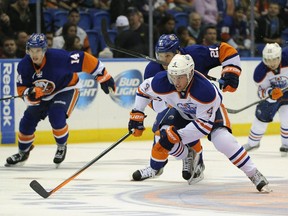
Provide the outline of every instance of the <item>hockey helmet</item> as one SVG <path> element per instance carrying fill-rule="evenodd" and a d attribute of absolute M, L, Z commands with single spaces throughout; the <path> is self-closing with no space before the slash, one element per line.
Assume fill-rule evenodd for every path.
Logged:
<path fill-rule="evenodd" d="M 273 70 L 277 69 L 280 64 L 282 55 L 282 49 L 279 45 L 278 43 L 267 43 L 264 48 L 262 52 L 262 57 L 264 64 Z"/>
<path fill-rule="evenodd" d="M 188 83 L 186 84 L 188 85 L 192 79 L 194 74 L 194 68 L 195 66 L 193 58 L 189 55 L 188 54 L 186 55 L 176 54 L 171 61 L 168 66 L 168 78 L 171 83 L 174 84 L 173 80 L 177 79 L 178 76 L 185 75 L 187 76 Z"/>
<path fill-rule="evenodd" d="M 176 53 L 176 52 L 179 48 L 179 41 L 178 37 L 174 34 L 164 34 L 162 35 L 161 35 L 156 45 L 155 50 L 156 54 L 158 53 L 169 52 Z"/>
<path fill-rule="evenodd" d="M 28 52 L 30 48 L 42 48 L 43 52 L 46 52 L 47 48 L 48 44 L 47 46 L 47 41 L 46 36 L 42 33 L 33 33 L 29 38 L 27 42 L 26 43 L 26 52 Z"/>

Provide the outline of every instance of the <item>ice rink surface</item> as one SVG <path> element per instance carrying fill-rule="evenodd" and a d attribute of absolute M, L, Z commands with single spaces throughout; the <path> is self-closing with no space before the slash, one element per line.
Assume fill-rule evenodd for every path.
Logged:
<path fill-rule="evenodd" d="M 57 170 L 52 162 L 56 149 L 56 145 L 37 145 L 31 153 L 29 159 L 23 167 L 4 167 L 5 160 L 9 156 L 17 152 L 16 147 L 0 147 L 0 154 L 1 164 L 0 169 L 1 206 L 0 211 L 0 216 L 32 216 L 36 215 L 71 216 L 93 215 L 146 216 L 162 215 L 169 216 L 179 215 L 208 216 L 229 216 L 244 215 L 248 216 L 283 215 L 288 215 L 288 157 L 281 157 L 279 152 L 280 142 L 280 136 L 264 136 L 259 149 L 249 153 L 257 167 L 267 178 L 273 191 L 269 194 L 260 194 L 243 172 L 232 165 L 227 158 L 215 149 L 212 143 L 202 138 L 202 143 L 204 148 L 205 174 L 205 179 L 194 185 L 188 185 L 181 175 L 182 167 L 182 162 L 170 157 L 163 174 L 157 178 L 139 182 L 131 181 L 131 175 L 135 170 L 145 167 L 149 162 L 151 142 L 143 142 L 131 141 L 122 143 L 112 150 L 73 180 L 46 199 L 42 198 L 29 187 L 30 182 L 35 179 L 49 192 L 71 176 L 114 143 L 76 144 L 69 145 L 66 159 Z M 247 137 L 236 137 L 242 145 L 246 142 Z"/>

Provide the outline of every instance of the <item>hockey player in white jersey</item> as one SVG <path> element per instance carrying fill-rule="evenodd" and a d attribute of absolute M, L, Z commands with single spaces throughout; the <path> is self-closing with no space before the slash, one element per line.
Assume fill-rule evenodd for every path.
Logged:
<path fill-rule="evenodd" d="M 258 87 L 258 95 L 261 100 L 269 95 L 270 98 L 259 103 L 256 108 L 255 117 L 251 127 L 248 139 L 248 143 L 243 146 L 248 151 L 259 148 L 260 146 L 260 141 L 267 129 L 268 123 L 272 122 L 274 117 L 277 112 L 279 113 L 281 128 L 281 138 L 282 146 L 280 147 L 280 151 L 282 156 L 287 156 L 288 150 L 288 92 L 283 92 L 281 89 L 288 87 L 288 49 L 286 48 L 282 49 L 277 43 L 267 43 L 263 50 L 262 56 L 262 60 L 259 64 L 255 69 L 253 79 L 254 77 L 254 81 Z"/>
<path fill-rule="evenodd" d="M 188 149 L 185 145 L 208 135 L 208 139 L 212 141 L 217 150 L 221 152 L 236 166 L 246 174 L 260 192 L 270 192 L 266 178 L 260 173 L 243 147 L 237 141 L 231 133 L 230 124 L 226 110 L 222 102 L 222 96 L 216 87 L 199 72 L 194 70 L 194 61 L 190 55 L 184 55 L 176 54 L 173 58 L 168 66 L 168 71 L 164 71 L 157 73 L 154 77 L 147 79 L 139 86 L 134 107 L 130 114 L 129 130 L 134 130 L 133 136 L 141 136 L 145 128 L 143 123 L 145 116 L 144 111 L 147 105 L 153 100 L 161 100 L 166 102 L 178 115 L 175 114 L 173 120 L 166 126 L 164 121 L 160 125 L 160 138 L 157 143 L 153 146 L 150 162 L 150 166 L 139 170 L 133 173 L 133 179 L 139 181 L 158 176 L 162 173 L 163 168 L 167 162 L 169 155 L 173 155 L 176 159 L 182 159 L 188 156 Z M 192 176 L 188 183 L 194 177 Z"/>

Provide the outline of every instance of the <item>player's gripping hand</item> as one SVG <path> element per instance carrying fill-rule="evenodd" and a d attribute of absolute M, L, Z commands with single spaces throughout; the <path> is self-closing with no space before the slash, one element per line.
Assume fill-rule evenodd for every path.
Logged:
<path fill-rule="evenodd" d="M 174 144 L 178 143 L 182 140 L 177 130 L 174 126 L 169 126 L 166 130 L 164 129 L 160 130 L 160 138 L 159 142 L 162 147 L 169 151 L 172 149 Z"/>
<path fill-rule="evenodd" d="M 110 90 L 114 92 L 115 92 L 115 83 L 113 77 L 105 70 L 103 73 L 103 75 L 98 75 L 96 80 L 100 83 L 101 87 L 101 89 L 106 93 L 104 94 L 109 94 L 109 92 Z"/>
<path fill-rule="evenodd" d="M 25 97 L 24 98 L 25 103 L 29 105 L 30 106 L 37 105 L 39 104 L 41 100 L 44 95 L 43 89 L 40 87 L 29 87 L 31 88 L 27 88 L 24 92 Z"/>
<path fill-rule="evenodd" d="M 128 124 L 128 128 L 130 132 L 133 128 L 134 130 L 133 136 L 134 135 L 136 137 L 140 137 L 145 129 L 143 122 L 146 116 L 145 115 L 143 112 L 135 110 L 132 110 L 130 113 L 130 120 Z"/>
<path fill-rule="evenodd" d="M 283 91 L 279 88 L 275 88 L 273 89 L 272 89 L 269 95 L 269 97 L 273 100 L 277 100 L 283 96 Z"/>
<path fill-rule="evenodd" d="M 221 74 L 221 79 L 225 82 L 222 84 L 220 84 L 220 90 L 221 88 L 223 92 L 229 91 L 227 92 L 234 92 L 238 88 L 239 82 L 239 78 L 241 71 L 241 70 L 236 67 L 231 66 L 227 66 L 225 67 L 224 67 Z"/>

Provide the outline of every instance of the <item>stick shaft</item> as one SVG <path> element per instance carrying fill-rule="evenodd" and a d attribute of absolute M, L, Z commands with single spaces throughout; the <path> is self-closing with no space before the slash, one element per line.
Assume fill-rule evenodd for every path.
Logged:
<path fill-rule="evenodd" d="M 254 102 L 242 108 L 238 109 L 234 109 L 226 108 L 227 112 L 231 114 L 236 114 L 249 108 L 257 104 L 270 98 L 270 96 L 269 96 L 265 97 L 265 98 Z M 288 87 L 284 87 L 286 88 L 281 89 L 283 93 L 287 91 L 288 89 Z"/>
<path fill-rule="evenodd" d="M 56 187 L 49 192 L 44 189 L 36 180 L 34 180 L 30 183 L 30 187 L 37 193 L 44 198 L 46 198 L 57 191 L 75 178 L 79 175 L 89 167 L 105 155 L 123 141 L 131 135 L 134 132 L 130 131 L 126 134 L 115 143 L 105 150 L 95 158 L 88 163 L 84 166 L 78 171 L 68 178 L 61 183 Z"/>

